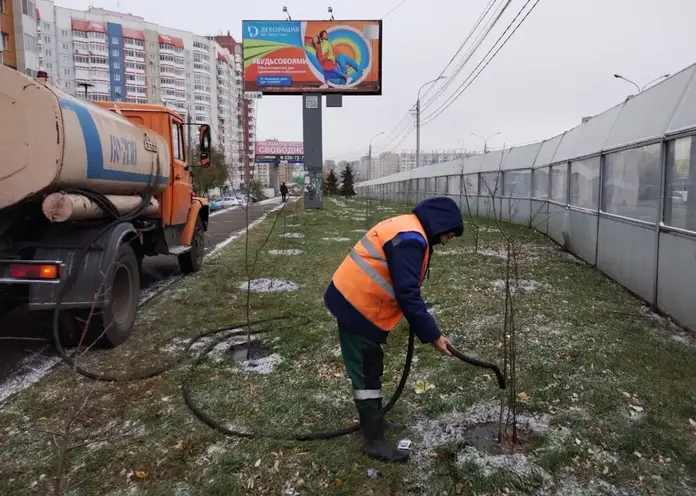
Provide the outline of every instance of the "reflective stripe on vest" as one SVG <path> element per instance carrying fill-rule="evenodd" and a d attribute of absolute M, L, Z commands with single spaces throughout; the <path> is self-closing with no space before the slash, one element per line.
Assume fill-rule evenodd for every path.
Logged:
<path fill-rule="evenodd" d="M 386 331 L 392 330 L 403 316 L 395 297 L 385 253 L 381 247 L 400 233 L 410 231 L 420 233 L 426 241 L 425 255 L 421 269 L 421 283 L 424 278 L 429 256 L 426 233 L 415 215 L 411 214 L 391 218 L 377 224 L 355 245 L 334 274 L 333 281 L 335 286 L 352 306 L 379 328 Z"/>

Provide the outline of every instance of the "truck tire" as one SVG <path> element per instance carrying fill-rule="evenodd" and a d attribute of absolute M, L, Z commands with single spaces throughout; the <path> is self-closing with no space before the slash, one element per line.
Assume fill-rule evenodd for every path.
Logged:
<path fill-rule="evenodd" d="M 82 345 L 87 347 L 93 345 L 99 348 L 114 348 L 126 341 L 132 332 L 139 304 L 140 280 L 138 260 L 132 247 L 128 244 L 121 244 L 117 250 L 113 269 L 110 273 L 110 280 L 105 281 L 103 289 L 109 296 L 107 304 L 103 308 L 95 310 L 90 318 L 90 310 L 66 310 L 61 313 L 61 326 L 60 336 L 62 346 L 76 346 L 79 342 L 87 322 L 89 323 Z"/>
<path fill-rule="evenodd" d="M 188 274 L 197 272 L 202 268 L 205 254 L 205 237 L 202 222 L 198 217 L 191 242 L 191 249 L 187 252 L 178 256 L 179 267 L 184 274 Z"/>

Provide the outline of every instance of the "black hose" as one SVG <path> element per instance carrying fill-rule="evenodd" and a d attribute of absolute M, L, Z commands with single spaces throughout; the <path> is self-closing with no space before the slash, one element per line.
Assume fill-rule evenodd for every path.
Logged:
<path fill-rule="evenodd" d="M 249 433 L 226 428 L 197 405 L 191 392 L 189 384 L 195 369 L 220 342 L 232 336 L 245 334 L 241 329 L 239 332 L 234 332 L 212 342 L 202 351 L 197 360 L 193 362 L 182 384 L 182 393 L 186 404 L 195 416 L 205 424 L 217 431 L 228 436 L 251 439 L 256 438 L 261 438 L 281 440 L 300 441 L 327 440 L 354 433 L 362 429 L 358 423 L 337 430 L 311 433 L 285 435 L 277 433 Z M 387 404 L 382 409 L 384 416 L 392 409 L 402 393 L 409 375 L 412 361 L 415 339 L 415 333 L 410 331 L 406 360 L 401 378 L 394 393 Z"/>
<path fill-rule="evenodd" d="M 451 345 L 447 345 L 448 350 L 457 358 L 465 362 L 475 366 L 492 370 L 495 374 L 497 378 L 500 389 L 502 390 L 506 389 L 506 380 L 503 374 L 497 365 L 474 358 L 466 355 Z"/>

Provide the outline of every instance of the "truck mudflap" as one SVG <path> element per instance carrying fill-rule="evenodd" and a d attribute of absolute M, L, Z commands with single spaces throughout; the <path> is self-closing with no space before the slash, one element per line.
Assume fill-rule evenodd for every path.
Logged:
<path fill-rule="evenodd" d="M 64 269 L 62 277 L 64 281 L 77 271 L 62 295 L 61 308 L 89 308 L 94 306 L 101 309 L 108 300 L 104 287 L 104 281 L 110 279 L 110 271 L 114 270 L 113 263 L 119 246 L 125 242 L 139 243 L 138 234 L 132 224 L 125 222 L 116 225 L 100 235 L 91 245 L 88 251 L 83 250 L 104 228 L 104 224 L 89 228 L 60 224 L 52 225 L 39 244 L 34 256 L 34 260 L 53 260 L 62 262 Z M 64 285 L 65 284 L 31 284 L 28 306 L 30 310 L 47 310 L 55 307 L 59 292 Z"/>

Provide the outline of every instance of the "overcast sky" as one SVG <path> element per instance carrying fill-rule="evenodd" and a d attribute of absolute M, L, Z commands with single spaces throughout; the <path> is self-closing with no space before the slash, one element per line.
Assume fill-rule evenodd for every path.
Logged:
<path fill-rule="evenodd" d="M 444 113 L 422 128 L 421 149 L 482 149 L 483 141 L 469 133 L 486 135 L 502 132 L 488 142 L 490 147 L 528 143 L 556 135 L 578 124 L 582 117 L 601 113 L 637 91 L 633 85 L 612 76 L 617 72 L 642 86 L 663 73 L 674 73 L 695 62 L 693 48 L 696 44 L 696 0 L 542 0 L 483 72 Z M 401 121 L 415 102 L 419 86 L 442 73 L 490 0 L 408 0 L 384 20 L 383 41 L 383 96 L 345 97 L 343 109 L 324 109 L 324 159 L 352 159 L 366 153 L 370 138 L 381 131 L 393 133 L 372 140 L 376 150 L 395 147 L 397 132 L 415 121 Z M 282 0 L 278 2 L 241 0 L 57 0 L 57 5 L 85 10 L 91 5 L 139 15 L 152 22 L 205 35 L 229 31 L 240 40 L 242 19 L 283 20 L 282 5 L 286 5 L 294 20 L 328 19 L 327 8 L 331 4 L 336 19 L 380 19 L 402 0 Z M 257 139 L 302 140 L 301 96 L 268 96 L 259 101 Z M 445 102 L 469 75 L 527 0 L 511 0 L 506 11 L 478 50 L 435 102 L 427 103 L 441 82 L 422 98 L 424 119 Z M 397 149 L 415 149 L 415 131 Z M 450 74 L 473 43 L 469 42 L 446 74 Z"/>

